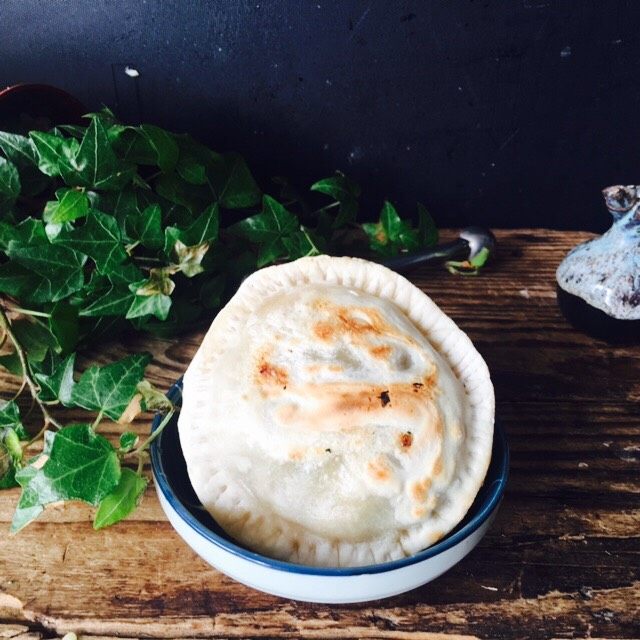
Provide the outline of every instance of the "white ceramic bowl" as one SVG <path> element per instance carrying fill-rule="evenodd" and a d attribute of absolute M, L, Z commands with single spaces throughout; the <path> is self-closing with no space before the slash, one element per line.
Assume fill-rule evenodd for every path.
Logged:
<path fill-rule="evenodd" d="M 297 600 L 324 603 L 352 603 L 378 599 L 406 592 L 433 580 L 460 561 L 476 546 L 491 524 L 503 495 L 508 473 L 509 453 L 504 431 L 496 424 L 491 464 L 482 488 L 465 518 L 455 530 L 436 544 L 410 557 L 387 563 L 349 568 L 319 568 L 278 561 L 245 549 L 227 536 L 200 504 L 190 484 L 178 437 L 177 422 L 174 418 L 154 442 L 151 449 L 152 467 L 158 496 L 163 509 L 175 530 L 192 549 L 213 567 L 244 584 L 268 593 Z M 180 402 L 182 383 L 180 379 L 167 394 L 176 403 Z M 157 415 L 151 429 L 156 429 L 161 419 Z"/>

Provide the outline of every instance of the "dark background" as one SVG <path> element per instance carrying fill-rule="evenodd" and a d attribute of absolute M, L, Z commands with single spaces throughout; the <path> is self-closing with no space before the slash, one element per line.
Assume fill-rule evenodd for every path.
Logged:
<path fill-rule="evenodd" d="M 473 1 L 301 0 L 180 2 L 84 0 L 3 0 L 0 6 L 0 86 L 23 82 L 50 82 L 76 94 L 90 109 L 109 104 L 125 121 L 143 120 L 190 132 L 220 150 L 242 151 L 268 190 L 268 176 L 286 175 L 305 185 L 340 168 L 362 182 L 367 217 L 376 216 L 383 197 L 389 197 L 408 215 L 418 199 L 426 204 L 440 225 L 542 226 L 602 230 L 609 222 L 598 191 L 609 184 L 640 182 L 640 80 L 638 30 L 640 11 L 639 2 L 572 0 Z M 140 73 L 133 79 L 124 72 L 128 64 Z"/>

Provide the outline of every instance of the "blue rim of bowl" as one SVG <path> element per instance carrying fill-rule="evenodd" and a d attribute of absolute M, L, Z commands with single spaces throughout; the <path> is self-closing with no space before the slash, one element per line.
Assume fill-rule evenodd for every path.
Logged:
<path fill-rule="evenodd" d="M 160 452 L 161 435 L 151 444 L 151 463 L 156 484 L 171 507 L 189 527 L 207 541 L 232 554 L 257 565 L 289 573 L 322 576 L 352 576 L 383 573 L 418 563 L 435 556 L 455 546 L 468 537 L 484 523 L 498 506 L 503 496 L 507 482 L 509 467 L 509 450 L 505 432 L 500 423 L 496 422 L 494 430 L 494 449 L 496 440 L 502 453 L 498 463 L 498 477 L 492 481 L 487 496 L 475 515 L 463 526 L 428 548 L 408 557 L 384 563 L 354 567 L 316 567 L 280 561 L 251 551 L 217 534 L 197 519 L 177 496 L 166 473 Z M 167 396 L 174 402 L 180 402 L 182 389 L 182 377 L 167 391 Z M 159 414 L 154 417 L 151 428 L 152 433 L 156 430 L 163 416 Z"/>

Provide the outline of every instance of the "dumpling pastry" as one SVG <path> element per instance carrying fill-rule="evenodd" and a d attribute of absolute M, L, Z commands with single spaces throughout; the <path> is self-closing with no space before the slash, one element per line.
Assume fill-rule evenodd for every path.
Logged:
<path fill-rule="evenodd" d="M 247 278 L 213 323 L 185 375 L 179 433 L 191 483 L 203 505 L 230 536 L 248 548 L 278 559 L 315 566 L 360 566 L 402 558 L 430 546 L 458 524 L 474 500 L 489 466 L 493 435 L 494 395 L 487 367 L 468 338 L 425 294 L 397 273 L 361 259 L 318 256 L 264 269 Z"/>

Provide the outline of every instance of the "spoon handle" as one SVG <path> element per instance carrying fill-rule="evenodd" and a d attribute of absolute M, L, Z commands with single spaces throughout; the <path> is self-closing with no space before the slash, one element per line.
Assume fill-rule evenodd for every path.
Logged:
<path fill-rule="evenodd" d="M 469 253 L 469 242 L 459 237 L 457 240 L 424 249 L 414 253 L 402 254 L 398 256 L 386 259 L 382 261 L 383 265 L 395 271 L 401 272 L 410 270 L 426 263 L 442 260 L 452 259 Z"/>

